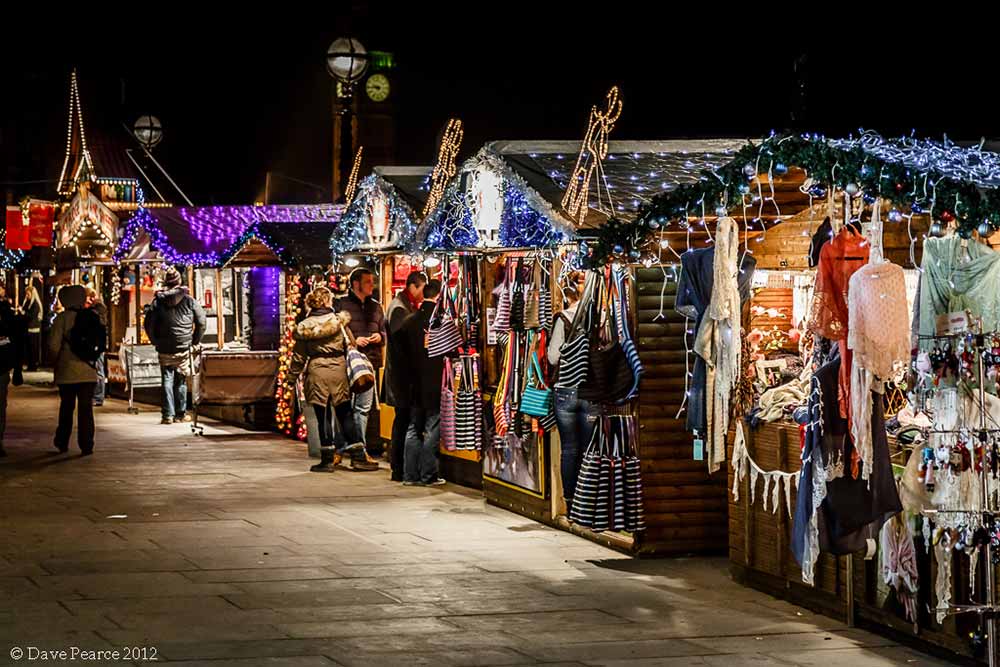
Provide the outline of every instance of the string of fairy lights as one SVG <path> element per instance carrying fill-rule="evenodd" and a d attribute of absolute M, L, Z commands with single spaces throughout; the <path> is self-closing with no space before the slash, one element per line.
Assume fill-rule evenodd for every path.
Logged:
<path fill-rule="evenodd" d="M 456 163 L 457 157 L 464 135 L 463 125 L 461 119 L 453 118 L 448 121 L 440 144 L 437 162 L 431 174 L 432 185 L 422 212 L 422 217 L 427 218 L 432 211 L 436 209 L 444 193 L 446 186 L 456 174 L 457 168 Z"/>
<path fill-rule="evenodd" d="M 354 197 L 357 187 L 358 181 L 358 177 L 362 160 L 362 156 L 364 147 L 360 145 L 355 155 L 351 171 L 347 183 L 345 191 L 345 204 L 350 204 Z"/>

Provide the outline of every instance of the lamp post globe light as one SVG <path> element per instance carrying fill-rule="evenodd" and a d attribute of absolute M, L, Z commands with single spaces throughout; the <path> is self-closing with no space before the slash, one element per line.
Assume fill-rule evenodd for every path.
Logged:
<path fill-rule="evenodd" d="M 150 115 L 143 115 L 136 120 L 133 130 L 136 138 L 147 150 L 151 149 L 157 145 L 163 138 L 162 126 L 158 118 Z"/>
<path fill-rule="evenodd" d="M 354 147 L 353 108 L 353 87 L 364 75 L 369 65 L 369 54 L 358 39 L 341 37 L 332 42 L 327 52 L 326 63 L 327 71 L 336 82 L 334 97 L 334 150 L 333 189 L 334 201 L 339 200 L 346 188 L 346 181 L 351 171 Z"/>
<path fill-rule="evenodd" d="M 359 40 L 352 38 L 338 38 L 330 46 L 327 53 L 326 63 L 329 74 L 338 81 L 346 86 L 356 83 L 364 74 L 367 69 L 369 57 L 366 50 Z"/>

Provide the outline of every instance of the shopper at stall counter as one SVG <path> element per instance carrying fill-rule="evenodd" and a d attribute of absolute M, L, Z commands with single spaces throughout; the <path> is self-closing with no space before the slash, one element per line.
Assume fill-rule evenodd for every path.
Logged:
<path fill-rule="evenodd" d="M 41 344 L 42 304 L 37 289 L 32 283 L 25 288 L 25 296 L 21 306 L 21 311 L 25 319 L 27 330 L 25 341 L 27 347 L 25 360 L 28 372 L 37 371 L 41 361 Z"/>
<path fill-rule="evenodd" d="M 373 271 L 360 266 L 350 273 L 348 294 L 337 301 L 336 311 L 347 313 L 350 317 L 350 329 L 355 339 L 358 349 L 366 355 L 376 370 L 381 367 L 383 360 L 383 350 L 387 337 L 384 313 L 380 304 L 373 296 L 375 287 Z M 378 466 L 366 450 L 367 446 L 367 426 L 376 395 L 377 387 L 373 385 L 370 389 L 354 395 L 352 405 L 354 417 L 362 436 L 361 441 L 362 446 L 352 449 L 352 467 L 359 470 L 377 470 Z"/>
<path fill-rule="evenodd" d="M 562 292 L 566 305 L 556 316 L 547 353 L 548 360 L 557 373 L 554 389 L 555 414 L 560 438 L 560 471 L 564 498 L 569 506 L 572 502 L 575 492 L 584 450 L 590 442 L 599 416 L 599 407 L 578 397 L 578 387 L 586 376 L 586 340 L 588 332 L 581 321 L 574 327 L 586 279 L 584 272 L 574 271 L 568 276 Z"/>
<path fill-rule="evenodd" d="M 59 290 L 58 299 L 64 308 L 54 320 L 48 336 L 48 349 L 50 358 L 54 359 L 54 382 L 58 387 L 60 398 L 58 424 L 54 440 L 55 448 L 62 453 L 67 453 L 72 432 L 74 408 L 77 412 L 77 442 L 83 456 L 92 454 L 95 441 L 95 428 L 93 399 L 98 377 L 95 367 L 75 354 L 71 347 L 70 338 L 80 312 L 85 309 L 86 291 L 82 285 L 66 285 Z"/>
<path fill-rule="evenodd" d="M 411 378 L 395 369 L 404 366 L 405 360 L 397 358 L 395 343 L 406 317 L 418 309 L 423 301 L 427 275 L 421 271 L 412 271 L 408 276 L 404 287 L 390 302 L 386 314 L 388 337 L 386 352 L 385 381 L 383 385 L 382 402 L 395 408 L 391 440 L 391 480 L 399 482 L 403 481 L 405 439 L 409 425 L 410 413 L 407 400 L 397 401 L 396 396 L 405 395 L 411 382 Z"/>
<path fill-rule="evenodd" d="M 98 380 L 93 401 L 95 406 L 103 406 L 105 397 L 106 384 L 107 380 L 105 354 L 102 353 L 96 364 L 96 368 L 98 375 Z M 94 288 L 86 287 L 87 301 L 86 306 L 97 313 L 102 324 L 106 328 L 108 325 L 108 311 L 99 294 Z"/>
<path fill-rule="evenodd" d="M 0 285 L 0 458 L 6 456 L 3 442 L 5 430 L 9 387 L 12 382 L 14 386 L 20 386 L 22 382 L 22 361 L 23 341 L 25 330 L 24 320 L 16 314 L 11 304 L 7 301 L 4 287 Z"/>
<path fill-rule="evenodd" d="M 405 444 L 403 484 L 409 486 L 443 485 L 446 481 L 438 477 L 438 462 L 437 455 L 440 438 L 440 416 L 441 388 L 444 365 L 443 357 L 429 357 L 426 346 L 426 334 L 437 298 L 442 288 L 441 281 L 435 279 L 428 281 L 423 290 L 424 300 L 420 308 L 405 319 L 397 337 L 393 339 L 396 350 L 395 357 L 404 361 L 396 371 L 409 380 L 408 385 L 409 391 L 396 398 L 408 404 L 410 418 Z"/>
<path fill-rule="evenodd" d="M 161 373 L 162 403 L 161 407 L 162 425 L 191 420 L 190 416 L 186 414 L 187 402 L 187 379 L 192 373 L 191 357 L 192 347 L 200 344 L 206 328 L 206 316 L 202 307 L 188 292 L 187 288 L 181 286 L 181 276 L 175 268 L 169 266 L 162 279 L 163 290 L 156 292 L 153 303 L 147 306 L 144 321 L 144 330 L 157 351 Z"/>
<path fill-rule="evenodd" d="M 285 393 L 289 401 L 293 399 L 295 384 L 308 364 L 308 370 L 304 382 L 305 398 L 316 414 L 321 442 L 321 461 L 309 469 L 314 472 L 333 472 L 341 457 L 335 450 L 335 440 L 331 411 L 335 414 L 338 424 L 350 449 L 363 448 L 360 431 L 352 413 L 351 392 L 347 371 L 346 354 L 351 336 L 349 328 L 350 314 L 343 312 L 335 313 L 332 308 L 333 295 L 328 288 L 321 286 L 312 290 L 306 298 L 306 305 L 309 309 L 308 316 L 296 326 L 293 336 L 295 341 L 290 365 L 286 378 Z"/>

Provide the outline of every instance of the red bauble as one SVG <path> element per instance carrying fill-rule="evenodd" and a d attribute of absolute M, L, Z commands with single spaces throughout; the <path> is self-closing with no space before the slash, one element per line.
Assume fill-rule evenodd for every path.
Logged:
<path fill-rule="evenodd" d="M 945 210 L 941 214 L 940 219 L 944 222 L 948 223 L 954 221 L 955 217 L 950 211 Z"/>

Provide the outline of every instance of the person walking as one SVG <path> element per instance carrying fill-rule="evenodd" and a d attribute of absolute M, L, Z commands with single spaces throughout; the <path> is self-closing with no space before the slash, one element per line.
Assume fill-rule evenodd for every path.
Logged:
<path fill-rule="evenodd" d="M 441 281 L 435 279 L 427 282 L 424 288 L 424 302 L 417 311 L 406 317 L 399 332 L 405 341 L 400 357 L 406 360 L 406 365 L 399 370 L 404 372 L 411 388 L 408 396 L 410 417 L 405 443 L 403 484 L 409 486 L 441 485 L 446 481 L 439 478 L 437 452 L 440 439 L 440 410 L 442 377 L 444 368 L 444 357 L 429 357 L 426 349 L 425 338 L 435 306 L 435 301 L 441 290 Z"/>
<path fill-rule="evenodd" d="M 25 296 L 20 308 L 27 326 L 25 341 L 27 348 L 26 358 L 27 372 L 33 372 L 37 371 L 41 361 L 41 342 L 42 304 L 35 286 L 29 283 L 25 290 Z"/>
<path fill-rule="evenodd" d="M 187 413 L 187 379 L 192 373 L 192 347 L 199 345 L 204 334 L 207 322 L 204 309 L 188 292 L 187 288 L 181 286 L 181 276 L 175 268 L 169 266 L 162 279 L 163 289 L 155 294 L 153 303 L 147 306 L 144 322 L 144 330 L 157 351 L 161 370 L 162 404 L 161 408 L 162 424 L 191 421 L 191 417 Z"/>
<path fill-rule="evenodd" d="M 95 440 L 95 426 L 93 408 L 93 400 L 97 379 L 96 361 L 103 349 L 107 334 L 96 313 L 86 308 L 86 291 L 81 285 L 67 285 L 60 289 L 58 298 L 64 309 L 56 317 L 49 332 L 48 347 L 50 358 L 54 359 L 54 380 L 59 389 L 60 403 L 57 429 L 55 434 L 54 445 L 59 452 L 64 453 L 68 451 L 75 408 L 77 415 L 77 440 L 83 457 L 92 454 Z"/>
<path fill-rule="evenodd" d="M 9 387 L 12 382 L 14 386 L 19 386 L 23 383 L 22 374 L 22 358 L 25 330 L 25 324 L 24 319 L 18 316 L 11 305 L 6 299 L 4 286 L 0 286 L 0 457 L 7 456 L 4 447 L 4 439 Z"/>
<path fill-rule="evenodd" d="M 386 314 L 388 339 L 386 349 L 385 381 L 383 385 L 383 403 L 394 407 L 394 418 L 392 428 L 390 457 L 392 481 L 403 482 L 405 440 L 410 418 L 407 396 L 412 379 L 402 372 L 397 372 L 396 369 L 405 367 L 405 358 L 401 358 L 399 352 L 400 348 L 405 349 L 404 338 L 399 334 L 406 317 L 421 307 L 427 276 L 423 271 L 412 271 L 408 276 L 404 288 L 398 292 L 389 305 Z M 396 396 L 401 396 L 403 400 L 397 400 Z"/>
<path fill-rule="evenodd" d="M 380 304 L 373 296 L 375 287 L 373 271 L 360 266 L 350 273 L 350 287 L 347 295 L 338 300 L 337 311 L 347 313 L 350 317 L 350 329 L 359 350 L 366 355 L 376 372 L 376 378 L 383 361 L 383 351 L 387 337 L 384 313 Z M 351 449 L 352 467 L 360 470 L 378 470 L 378 465 L 368 453 L 367 428 L 370 414 L 374 404 L 377 389 L 374 385 L 367 390 L 354 395 L 353 402 L 353 413 L 362 437 L 360 442 L 362 446 Z"/>
<path fill-rule="evenodd" d="M 102 353 L 96 364 L 96 368 L 98 375 L 98 379 L 93 402 L 96 407 L 103 406 L 105 397 L 107 379 L 105 354 Z M 108 311 L 99 294 L 94 288 L 86 287 L 87 299 L 86 307 L 94 311 L 98 316 L 103 326 L 107 329 L 108 323 Z"/>
<path fill-rule="evenodd" d="M 335 447 L 335 438 L 331 412 L 333 412 L 350 450 L 360 446 L 363 452 L 362 435 L 352 413 L 350 384 L 348 379 L 346 357 L 349 342 L 353 337 L 347 326 L 350 322 L 350 315 L 342 311 L 337 313 L 332 310 L 333 295 L 328 288 L 321 286 L 312 290 L 306 298 L 306 304 L 309 309 L 308 316 L 296 326 L 293 336 L 294 342 L 291 362 L 286 378 L 285 394 L 290 401 L 294 396 L 296 382 L 308 365 L 304 382 L 305 398 L 314 410 L 318 422 L 321 461 L 309 469 L 314 472 L 332 472 L 342 459 Z"/>

